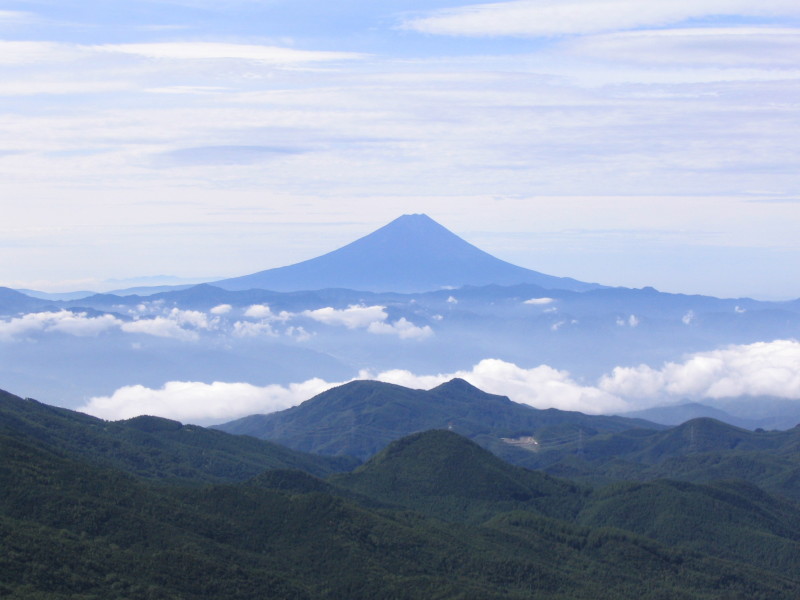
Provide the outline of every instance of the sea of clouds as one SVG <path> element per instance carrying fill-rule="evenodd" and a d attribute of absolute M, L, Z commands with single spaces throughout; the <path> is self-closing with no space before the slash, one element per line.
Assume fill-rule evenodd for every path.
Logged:
<path fill-rule="evenodd" d="M 513 363 L 491 358 L 480 361 L 469 369 L 437 374 L 416 374 L 406 370 L 389 370 L 376 373 L 361 371 L 355 379 L 369 379 L 393 383 L 416 389 L 429 389 L 457 377 L 467 381 L 486 392 L 505 395 L 514 401 L 541 409 L 552 408 L 595 414 L 618 413 L 683 401 L 766 395 L 784 399 L 800 400 L 800 342 L 792 339 L 743 345 L 733 345 L 711 351 L 692 354 L 680 362 L 667 362 L 658 369 L 643 365 L 635 367 L 618 367 L 591 384 L 577 381 L 566 371 L 543 365 L 532 368 L 523 368 Z M 274 385 L 260 387 L 244 383 L 169 382 L 157 390 L 139 385 L 122 387 L 109 396 L 92 398 L 78 410 L 106 419 L 122 419 L 147 414 L 200 423 L 220 422 L 252 414 L 264 414 L 292 407 L 322 392 L 347 382 L 331 382 L 316 378 L 286 386 Z"/>
<path fill-rule="evenodd" d="M 294 313 L 283 311 L 275 314 L 267 304 L 250 305 L 235 318 L 228 318 L 234 307 L 224 304 L 212 308 L 208 314 L 202 311 L 167 308 L 156 301 L 141 304 L 132 309 L 124 308 L 124 318 L 109 314 L 96 315 L 66 310 L 31 313 L 0 321 L 0 342 L 21 341 L 45 334 L 59 333 L 80 337 L 94 337 L 104 333 L 115 331 L 188 341 L 197 341 L 203 332 L 214 332 L 240 337 L 270 336 L 277 337 L 283 335 L 296 338 L 307 338 L 310 334 L 300 325 L 289 325 L 290 322 L 304 319 L 325 325 L 355 330 L 359 329 L 376 335 L 395 335 L 402 339 L 423 339 L 434 334 L 430 326 L 418 326 L 403 317 L 391 321 L 385 306 L 354 305 L 343 309 L 328 307 Z"/>
<path fill-rule="evenodd" d="M 594 414 L 618 413 L 684 402 L 761 396 L 800 401 L 800 341 L 788 339 L 747 344 L 732 345 L 684 356 L 681 360 L 652 365 L 617 366 L 594 381 L 585 381 L 564 370 L 543 364 L 530 368 L 495 358 L 482 359 L 467 369 L 430 373 L 417 373 L 407 370 L 360 371 L 353 379 L 372 379 L 424 390 L 459 377 L 482 389 L 540 409 L 555 408 Z M 49 335 L 96 337 L 107 335 L 131 335 L 133 344 L 143 335 L 196 344 L 206 334 L 229 339 L 259 337 L 285 338 L 301 344 L 317 334 L 313 327 L 335 328 L 382 336 L 392 336 L 406 344 L 413 344 L 436 335 L 429 325 L 418 326 L 404 317 L 392 319 L 385 306 L 352 305 L 342 309 L 327 307 L 296 312 L 274 311 L 264 303 L 238 309 L 223 303 L 206 312 L 168 307 L 156 301 L 125 309 L 127 313 L 107 314 L 64 310 L 38 312 L 0 320 L 0 343 L 9 344 L 43 341 Z M 111 421 L 147 414 L 198 423 L 217 423 L 256 413 L 267 413 L 295 406 L 317 394 L 346 382 L 312 378 L 285 385 L 256 386 L 246 382 L 169 381 L 158 389 L 139 385 L 123 386 L 109 395 L 89 398 L 79 410 Z M 624 321 L 632 327 L 639 323 Z"/>

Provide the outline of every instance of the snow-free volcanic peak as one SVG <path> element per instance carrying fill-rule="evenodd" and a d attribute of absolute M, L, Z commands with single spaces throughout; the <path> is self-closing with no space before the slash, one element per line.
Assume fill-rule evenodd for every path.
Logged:
<path fill-rule="evenodd" d="M 292 265 L 263 271 L 253 274 L 219 281 L 213 284 L 228 290 L 267 289 L 278 291 L 293 291 L 332 288 L 344 288 L 369 291 L 419 292 L 466 285 L 512 285 L 526 283 L 539 285 L 546 288 L 582 291 L 601 286 L 581 282 L 568 278 L 554 277 L 514 265 L 496 258 L 467 242 L 424 214 L 412 214 L 402 216 L 373 232 L 343 247 L 322 256 Z"/>

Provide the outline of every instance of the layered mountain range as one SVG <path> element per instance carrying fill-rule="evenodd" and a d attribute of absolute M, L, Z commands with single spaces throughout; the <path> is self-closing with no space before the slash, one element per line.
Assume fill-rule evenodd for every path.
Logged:
<path fill-rule="evenodd" d="M 571 434 L 576 438 L 580 435 L 591 436 L 642 427 L 658 430 L 663 427 L 643 420 L 611 416 L 595 416 L 552 409 L 540 410 L 512 401 L 506 397 L 487 393 L 461 379 L 454 379 L 428 391 L 411 389 L 397 385 L 373 381 L 355 381 L 324 392 L 293 408 L 264 415 L 255 415 L 217 426 L 219 430 L 273 441 L 297 450 L 333 456 L 352 456 L 365 460 L 394 440 L 416 432 L 432 429 L 447 429 L 472 439 L 503 456 L 513 455 L 524 456 L 530 453 L 516 449 L 525 445 L 512 442 L 535 437 L 543 441 Z"/>
<path fill-rule="evenodd" d="M 79 407 L 89 398 L 109 395 L 118 389 L 136 384 L 156 389 L 170 382 L 243 382 L 260 386 L 293 384 L 317 378 L 336 383 L 351 380 L 365 370 L 373 374 L 400 368 L 420 375 L 467 371 L 489 357 L 529 370 L 544 364 L 590 384 L 620 367 L 661 366 L 722 347 L 800 338 L 800 301 L 774 302 L 665 293 L 652 289 L 613 288 L 546 275 L 502 262 L 464 241 L 425 215 L 406 215 L 343 248 L 302 263 L 229 280 L 146 295 L 99 294 L 70 300 L 38 299 L 4 287 L 0 291 L 0 381 L 31 396 L 57 398 L 63 406 Z M 757 393 L 758 401 L 692 396 L 668 399 L 670 404 L 713 403 L 703 414 L 724 409 L 736 423 L 754 428 L 790 428 L 798 421 L 797 407 L 786 399 L 792 396 L 777 384 Z M 674 424 L 675 417 L 665 414 L 653 418 Z"/>
<path fill-rule="evenodd" d="M 707 471 L 704 481 L 667 479 L 629 480 L 623 467 L 605 473 L 613 483 L 598 485 L 582 477 L 558 477 L 512 465 L 451 430 L 427 430 L 396 439 L 356 468 L 352 460 L 301 453 L 272 443 L 150 417 L 111 423 L 0 392 L 0 594 L 12 598 L 165 598 L 300 599 L 435 598 L 656 600 L 660 598 L 792 600 L 800 593 L 800 506 L 792 486 L 767 491 L 752 482 L 758 465 L 797 464 L 797 431 L 757 435 L 715 422 L 693 421 L 675 429 L 651 428 L 647 423 L 621 420 L 589 436 L 590 418 L 578 414 L 549 413 L 546 427 L 570 429 L 582 421 L 587 436 L 581 446 L 525 450 L 530 456 L 561 456 L 560 465 L 591 464 L 614 450 L 626 464 L 668 464 L 675 474 L 726 461 L 727 473 Z M 500 410 L 504 403 L 456 380 L 427 399 L 460 406 L 463 414 Z M 349 394 L 369 405 L 366 383 L 328 401 L 332 410 L 344 408 Z M 377 386 L 376 395 L 393 396 L 396 407 L 408 404 L 414 390 Z M 386 420 L 385 401 L 376 401 L 375 421 Z M 377 430 L 356 426 L 349 435 L 366 437 Z M 798 478 L 786 469 L 782 481 Z"/>
<path fill-rule="evenodd" d="M 264 439 L 300 451 L 365 460 L 392 441 L 428 429 L 445 429 L 468 438 L 510 463 L 589 483 L 609 483 L 620 480 L 650 481 L 665 477 L 693 482 L 741 479 L 800 502 L 800 466 L 796 461 L 800 447 L 800 425 L 785 431 L 746 430 L 711 418 L 695 418 L 671 428 L 641 419 L 593 415 L 553 409 L 539 410 L 481 390 L 458 378 L 426 392 L 380 382 L 357 381 L 329 390 L 293 408 L 264 415 L 254 415 L 215 427 L 223 431 Z"/>

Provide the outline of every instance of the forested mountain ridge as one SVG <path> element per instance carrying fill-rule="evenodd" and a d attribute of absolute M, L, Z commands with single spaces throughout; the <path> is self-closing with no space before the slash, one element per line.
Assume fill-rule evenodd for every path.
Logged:
<path fill-rule="evenodd" d="M 550 600 L 630 599 L 793 600 L 799 593 L 800 508 L 740 482 L 703 485 L 672 482 L 624 483 L 596 489 L 509 464 L 462 436 L 447 430 L 425 431 L 397 440 L 352 472 L 320 478 L 287 466 L 286 456 L 321 473 L 332 464 L 286 450 L 282 462 L 266 465 L 276 446 L 150 416 L 114 424 L 4 393 L 0 397 L 0 589 L 3 597 L 47 600 L 149 598 L 311 599 L 546 598 Z M 220 459 L 219 471 L 200 467 L 197 460 L 209 451 L 244 460 L 243 471 L 231 473 L 230 463 Z M 240 482 L 245 470 L 257 470 L 261 472 Z M 480 393 L 463 387 L 465 395 Z"/>
<path fill-rule="evenodd" d="M 553 409 L 539 410 L 510 400 L 506 397 L 487 393 L 460 379 L 455 379 L 430 390 L 413 390 L 402 386 L 376 381 L 353 381 L 322 393 L 293 408 L 265 415 L 254 415 L 216 426 L 223 431 L 268 439 L 298 450 L 329 455 L 352 455 L 364 461 L 392 441 L 413 433 L 430 429 L 449 429 L 475 440 L 502 456 L 509 458 L 522 452 L 501 440 L 527 436 L 558 436 L 565 427 L 583 430 L 587 436 L 642 427 L 659 430 L 665 427 L 644 420 L 610 416 L 595 416 Z"/>
<path fill-rule="evenodd" d="M 59 456 L 45 448 L 0 435 L 0 452 L 5 459 L 0 467 L 0 569 L 4 574 L 0 589 L 9 598 L 185 598 L 189 600 L 223 597 L 245 600 L 260 598 L 451 598 L 646 599 L 671 598 L 788 600 L 800 593 L 800 582 L 784 575 L 667 546 L 623 531 L 582 526 L 523 510 L 496 512 L 483 524 L 446 523 L 415 512 L 368 508 L 326 492 L 268 488 L 263 482 L 201 486 L 152 483 Z"/>
<path fill-rule="evenodd" d="M 734 479 L 747 481 L 780 496 L 800 501 L 800 426 L 784 431 L 749 431 L 709 418 L 698 418 L 662 431 L 639 429 L 581 438 L 544 448 L 541 452 L 524 455 L 516 462 L 529 468 L 542 469 L 551 474 L 581 481 L 596 483 L 630 480 L 645 481 L 667 478 L 701 483 Z"/>
<path fill-rule="evenodd" d="M 123 421 L 109 422 L 74 411 L 47 405 L 31 399 L 23 399 L 0 389 L 0 433 L 35 444 L 41 443 L 57 449 L 66 455 L 106 467 L 114 467 L 146 478 L 213 482 L 240 481 L 256 475 L 267 469 L 284 468 L 298 469 L 322 476 L 333 472 L 352 469 L 359 461 L 345 457 L 336 458 L 305 454 L 268 442 L 245 436 L 231 436 L 222 432 L 156 417 L 143 416 Z"/>
<path fill-rule="evenodd" d="M 509 401 L 506 397 L 488 394 L 462 380 L 455 379 L 430 390 L 415 390 L 382 382 L 356 381 L 331 389 L 295 407 L 266 415 L 255 415 L 219 426 L 223 431 L 248 434 L 305 451 L 333 455 L 353 455 L 364 461 L 395 439 L 427 429 L 447 429 L 466 436 L 510 463 L 533 469 L 541 469 L 553 475 L 590 483 L 608 483 L 627 480 L 644 481 L 667 478 L 703 483 L 731 479 L 745 480 L 780 496 L 800 501 L 800 426 L 784 431 L 747 430 L 710 418 L 695 418 L 673 428 L 638 419 L 590 415 L 553 409 L 541 410 Z"/>

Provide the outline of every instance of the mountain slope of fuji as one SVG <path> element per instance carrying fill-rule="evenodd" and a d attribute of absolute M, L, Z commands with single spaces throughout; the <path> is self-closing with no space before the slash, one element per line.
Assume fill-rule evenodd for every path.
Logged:
<path fill-rule="evenodd" d="M 265 289 L 280 291 L 316 290 L 327 288 L 342 288 L 373 291 L 417 292 L 469 285 L 511 285 L 527 283 L 539 285 L 545 288 L 581 291 L 602 287 L 597 285 L 566 278 L 555 277 L 520 267 L 496 258 L 463 240 L 424 214 L 403 215 L 374 232 L 328 254 L 292 265 L 263 271 L 254 274 L 218 281 L 214 285 L 230 290 Z"/>

